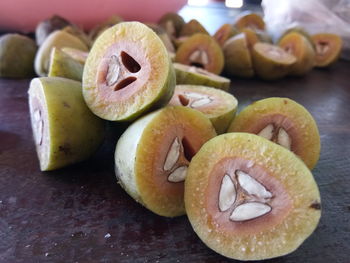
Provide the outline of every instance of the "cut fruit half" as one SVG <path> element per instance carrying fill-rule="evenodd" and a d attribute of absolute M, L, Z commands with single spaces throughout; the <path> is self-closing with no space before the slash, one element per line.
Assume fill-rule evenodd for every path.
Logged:
<path fill-rule="evenodd" d="M 249 11 L 245 12 L 243 12 L 237 17 L 235 22 L 234 25 L 239 31 L 241 31 L 245 28 L 249 28 L 261 30 L 265 30 L 265 24 L 261 16 L 255 13 L 253 13 Z"/>
<path fill-rule="evenodd" d="M 175 48 L 169 36 L 163 28 L 156 24 L 150 23 L 145 24 L 152 29 L 158 36 L 163 42 L 163 43 L 168 51 L 169 52 L 175 53 Z"/>
<path fill-rule="evenodd" d="M 41 170 L 45 171 L 57 169 L 89 158 L 97 149 L 102 142 L 104 135 L 104 122 L 91 113 L 83 100 L 82 93 L 81 83 L 77 81 L 56 77 L 46 77 L 42 78 L 36 78 L 31 81 L 29 91 L 29 104 L 32 128 Z"/>
<path fill-rule="evenodd" d="M 223 24 L 215 33 L 213 36 L 213 37 L 219 44 L 222 47 L 227 40 L 237 34 L 239 32 L 230 24 Z"/>
<path fill-rule="evenodd" d="M 185 23 L 184 19 L 179 15 L 175 13 L 165 13 L 160 19 L 158 23 L 166 32 L 170 38 L 171 39 L 177 38 L 182 28 Z"/>
<path fill-rule="evenodd" d="M 316 165 L 320 155 L 320 137 L 316 122 L 311 115 L 303 106 L 292 100 L 287 98 L 269 98 L 257 101 L 245 108 L 238 114 L 230 126 L 227 132 L 243 132 L 254 133 L 283 146 L 293 152 L 301 158 L 311 170 Z"/>
<path fill-rule="evenodd" d="M 319 221 L 321 214 L 320 196 L 317 185 L 310 171 L 301 160 L 292 153 L 284 148 L 256 135 L 244 133 L 231 133 L 218 136 L 205 143 L 190 163 L 185 184 L 185 204 L 187 215 L 195 232 L 206 245 L 218 253 L 227 257 L 239 260 L 259 260 L 277 257 L 288 254 L 296 250 L 315 229 Z"/>
<path fill-rule="evenodd" d="M 36 42 L 38 46 L 42 45 L 47 37 L 53 32 L 57 30 L 59 30 L 72 24 L 69 21 L 64 18 L 57 15 L 53 15 L 53 16 L 40 22 L 37 26 L 35 32 L 35 36 Z"/>
<path fill-rule="evenodd" d="M 171 107 L 169 106 L 147 115 L 139 119 L 130 125 L 120 138 L 117 144 L 115 154 L 115 164 L 116 174 L 120 184 L 128 193 L 132 197 L 150 210 L 159 215 L 170 217 L 179 216 L 185 214 L 183 199 L 184 187 L 183 182 L 187 174 L 187 167 L 192 158 L 204 143 L 216 135 L 215 131 L 211 123 L 201 112 L 185 107 Z"/>
<path fill-rule="evenodd" d="M 216 130 L 218 134 L 224 133 L 233 119 L 235 115 L 237 108 L 238 101 L 234 96 L 226 92 L 216 89 L 210 87 L 193 85 L 177 85 L 175 88 L 175 92 L 173 97 L 169 103 L 171 105 L 186 106 L 198 110 L 205 114 L 205 116 L 209 118 Z"/>
<path fill-rule="evenodd" d="M 208 32 L 201 23 L 198 20 L 194 19 L 190 20 L 190 21 L 183 25 L 179 34 L 179 37 L 190 36 L 191 36 L 197 33 L 200 33 L 208 35 L 210 34 Z"/>
<path fill-rule="evenodd" d="M 123 22 L 123 18 L 117 15 L 113 15 L 106 20 L 92 28 L 89 33 L 89 37 L 92 42 L 94 42 L 97 38 L 99 36 L 107 29 L 119 23 Z"/>
<path fill-rule="evenodd" d="M 211 36 L 201 33 L 197 33 L 186 40 L 177 50 L 176 55 L 175 61 L 179 63 L 188 65 L 193 66 L 200 67 L 208 71 L 216 74 L 220 74 L 223 68 L 224 64 L 224 60 L 223 53 L 220 46 L 218 44 Z"/>
<path fill-rule="evenodd" d="M 104 119 L 114 121 L 127 121 L 132 120 L 139 116 L 146 111 L 167 104 L 172 97 L 175 84 L 175 73 L 167 51 L 162 41 L 150 28 L 143 24 L 138 22 L 122 22 L 106 30 L 95 42 L 89 54 L 84 68 L 83 77 L 83 92 L 84 98 L 88 106 L 95 114 Z"/>
<path fill-rule="evenodd" d="M 65 47 L 61 48 L 61 49 L 63 52 L 82 64 L 85 64 L 88 54 L 88 52 L 85 52 L 81 50 L 73 48 Z"/>
<path fill-rule="evenodd" d="M 198 67 L 185 65 L 178 63 L 173 64 L 175 70 L 176 76 L 176 84 L 184 84 L 201 85 L 218 88 L 219 89 L 228 90 L 230 86 L 230 79 L 214 74 L 203 69 Z"/>
<path fill-rule="evenodd" d="M 337 61 L 340 55 L 342 49 L 342 45 L 343 45 L 341 37 L 335 34 L 325 33 L 319 33 L 321 34 L 316 34 L 311 37 L 314 44 L 316 53 L 315 62 L 317 67 L 327 67 L 331 65 Z"/>
<path fill-rule="evenodd" d="M 297 60 L 294 55 L 288 53 L 280 47 L 271 44 L 265 43 L 256 43 L 253 48 L 252 53 L 253 63 L 254 69 L 257 75 L 263 79 L 268 80 L 273 80 L 281 78 L 287 75 L 290 71 Z"/>

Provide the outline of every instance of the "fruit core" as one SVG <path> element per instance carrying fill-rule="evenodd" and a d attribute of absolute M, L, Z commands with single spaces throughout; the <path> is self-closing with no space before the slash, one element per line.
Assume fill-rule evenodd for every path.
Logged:
<path fill-rule="evenodd" d="M 205 94 L 198 93 L 192 92 L 185 92 L 183 93 L 178 95 L 178 97 L 179 101 L 182 106 L 186 106 L 192 108 L 196 108 L 204 106 L 208 106 L 208 104 L 211 104 L 214 99 L 209 95 Z"/>
<path fill-rule="evenodd" d="M 189 57 L 190 65 L 193 66 L 201 68 L 205 68 L 209 61 L 208 55 L 206 51 L 198 49 L 195 50 L 195 51 L 191 53 Z"/>
<path fill-rule="evenodd" d="M 35 97 L 33 98 L 31 98 L 31 110 L 33 131 L 35 143 L 40 146 L 42 145 L 43 141 L 44 125 L 44 121 L 43 119 L 41 106 L 39 100 Z"/>
<path fill-rule="evenodd" d="M 318 55 L 324 55 L 328 52 L 329 48 L 329 43 L 324 41 L 321 41 L 317 42 L 316 46 L 316 50 Z"/>

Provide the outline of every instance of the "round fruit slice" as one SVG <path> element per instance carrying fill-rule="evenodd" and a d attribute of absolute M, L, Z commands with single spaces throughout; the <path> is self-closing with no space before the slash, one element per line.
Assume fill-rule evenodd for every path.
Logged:
<path fill-rule="evenodd" d="M 57 77 L 53 78 L 47 77 L 42 78 L 36 78 L 31 81 L 29 91 L 29 102 L 31 121 L 35 144 L 40 163 L 40 167 L 42 171 L 54 170 L 86 159 L 94 153 L 102 142 L 104 135 L 104 122 L 91 113 L 83 100 L 81 83 L 76 81 Z"/>
<path fill-rule="evenodd" d="M 53 47 L 61 48 L 65 47 L 69 47 L 78 49 L 84 51 L 88 51 L 88 47 L 78 38 L 64 31 L 60 30 L 61 31 L 56 31 L 52 33 L 46 38 L 44 42 L 40 47 L 36 55 L 35 60 L 35 65 L 34 63 L 36 73 L 40 76 L 47 76 L 49 69 L 49 63 L 51 51 Z"/>
<path fill-rule="evenodd" d="M 256 74 L 263 79 L 268 80 L 273 80 L 281 78 L 287 75 L 290 71 L 292 67 L 297 61 L 294 55 L 288 53 L 281 48 L 277 46 L 271 44 L 265 43 L 256 43 L 253 48 L 252 52 L 253 64 Z"/>
<path fill-rule="evenodd" d="M 220 74 L 223 68 L 224 64 L 224 60 L 223 53 L 220 46 L 218 44 L 211 36 L 201 33 L 197 33 L 186 40 L 177 50 L 176 55 L 175 61 L 179 63 L 203 68 L 204 69 L 215 74 Z"/>
<path fill-rule="evenodd" d="M 190 85 L 177 85 L 175 88 L 175 92 L 173 97 L 169 103 L 171 105 L 176 105 L 189 107 L 198 110 L 205 114 L 205 116 L 209 118 L 218 134 L 224 133 L 233 119 L 235 115 L 237 108 L 238 103 L 236 98 L 232 95 L 226 92 L 216 89 L 204 86 Z"/>
<path fill-rule="evenodd" d="M 138 22 L 125 22 L 116 25 L 106 30 L 95 42 L 89 54 L 84 68 L 83 77 L 83 92 L 84 98 L 88 106 L 95 114 L 104 119 L 115 121 L 130 120 L 134 119 L 152 107 L 159 107 L 168 103 L 172 96 L 175 85 L 175 73 L 167 51 L 162 41 L 150 28 L 143 24 Z"/>
<path fill-rule="evenodd" d="M 265 24 L 261 16 L 255 13 L 249 12 L 243 12 L 236 18 L 236 22 L 234 24 L 235 28 L 236 28 L 240 31 L 245 28 L 250 28 L 254 29 L 265 30 Z"/>
<path fill-rule="evenodd" d="M 214 39 L 218 42 L 220 46 L 223 46 L 226 41 L 238 33 L 235 29 L 231 24 L 223 24 L 215 33 L 213 36 Z"/>
<path fill-rule="evenodd" d="M 317 226 L 321 214 L 320 195 L 312 174 L 302 161 L 289 151 L 256 135 L 244 133 L 231 133 L 218 136 L 205 143 L 190 163 L 185 184 L 185 206 L 188 217 L 195 232 L 206 245 L 218 253 L 227 257 L 240 260 L 259 260 L 277 257 L 291 253 L 300 246 L 307 237 L 311 235 Z"/>
<path fill-rule="evenodd" d="M 243 132 L 254 133 L 283 146 L 293 152 L 301 158 L 311 170 L 316 164 L 320 155 L 320 137 L 317 125 L 311 114 L 301 105 L 290 99 L 286 98 L 269 98 L 254 102 L 239 113 L 229 127 L 228 132 Z"/>
<path fill-rule="evenodd" d="M 290 32 L 282 37 L 279 42 L 278 45 L 282 48 L 287 52 L 295 56 L 297 60 L 295 64 L 292 66 L 289 74 L 292 75 L 301 76 L 305 74 L 310 71 L 313 67 L 315 62 L 315 52 L 313 47 L 306 37 L 299 33 L 295 32 Z"/>
<path fill-rule="evenodd" d="M 29 77 L 34 75 L 33 61 L 37 50 L 37 47 L 34 41 L 28 37 L 17 34 L 5 34 L 0 37 L 0 77 L 21 78 Z"/>
<path fill-rule="evenodd" d="M 327 67 L 334 63 L 338 60 L 339 57 L 342 49 L 342 40 L 339 36 L 335 34 L 325 33 L 319 33 L 321 34 L 316 34 L 311 37 L 313 42 L 314 43 L 316 52 L 315 63 L 317 67 Z"/>
<path fill-rule="evenodd" d="M 251 55 L 248 44 L 247 38 L 244 33 L 240 33 L 226 41 L 223 47 L 224 54 L 225 58 L 225 64 L 224 69 L 225 73 L 229 75 L 243 77 L 248 78 L 253 76 L 254 72 Z"/>
<path fill-rule="evenodd" d="M 39 47 L 51 33 L 57 30 L 59 30 L 67 26 L 71 25 L 71 23 L 64 18 L 60 17 L 61 16 L 54 15 L 54 16 L 42 21 L 37 25 L 35 33 L 36 42 Z"/>
<path fill-rule="evenodd" d="M 191 36 L 197 33 L 200 33 L 208 35 L 210 34 L 208 32 L 201 23 L 195 19 L 190 20 L 190 21 L 183 25 L 179 34 L 179 37 L 190 36 Z"/>
<path fill-rule="evenodd" d="M 175 13 L 165 13 L 160 19 L 158 23 L 167 33 L 168 35 L 171 39 L 176 38 L 178 37 L 180 32 L 182 28 L 185 23 L 184 19 L 179 15 Z"/>
<path fill-rule="evenodd" d="M 176 84 L 186 84 L 201 85 L 218 88 L 219 89 L 228 90 L 230 86 L 230 79 L 226 78 L 220 76 L 207 71 L 201 68 L 193 66 L 190 66 L 178 63 L 173 64 L 175 70 L 176 76 Z"/>
<path fill-rule="evenodd" d="M 119 140 L 116 147 L 115 156 L 116 175 L 122 187 L 127 191 L 130 196 L 155 213 L 164 216 L 173 217 L 185 214 L 183 199 L 184 187 L 183 181 L 185 180 L 188 165 L 192 158 L 204 143 L 216 135 L 215 131 L 211 123 L 201 112 L 185 107 L 171 107 L 169 106 L 147 115 L 139 119 L 128 127 Z"/>

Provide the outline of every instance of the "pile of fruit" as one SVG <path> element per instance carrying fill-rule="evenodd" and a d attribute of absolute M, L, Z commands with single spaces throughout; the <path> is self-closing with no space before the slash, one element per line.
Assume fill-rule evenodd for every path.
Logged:
<path fill-rule="evenodd" d="M 320 138 L 317 126 L 312 116 L 303 106 L 287 98 L 270 98 L 258 101 L 245 108 L 235 117 L 238 102 L 235 97 L 226 92 L 231 81 L 218 75 L 224 70 L 235 75 L 248 76 L 255 74 L 270 79 L 292 72 L 299 75 L 311 68 L 310 53 L 314 62 L 319 55 L 317 49 L 321 45 L 328 59 L 321 59 L 324 64 L 334 61 L 334 46 L 339 43 L 322 35 L 316 43 L 316 52 L 306 36 L 294 31 L 283 36 L 279 42 L 280 47 L 265 43 L 252 44 L 252 39 L 259 35 L 249 25 L 260 28 L 262 20 L 245 16 L 235 24 L 242 33 L 236 35 L 232 26 L 224 25 L 212 38 L 195 19 L 186 24 L 177 14 L 166 14 L 157 25 L 147 25 L 137 22 L 120 22 L 120 18 L 114 17 L 92 30 L 88 36 L 75 26 L 58 17 L 42 22 L 36 32 L 39 51 L 31 40 L 19 35 L 3 36 L 1 47 L 11 54 L 22 47 L 16 54 L 23 63 L 13 64 L 14 70 L 7 66 L 7 76 L 27 76 L 33 72 L 29 62 L 35 57 L 35 71 L 41 77 L 31 80 L 29 91 L 30 114 L 35 143 L 42 172 L 57 169 L 89 158 L 103 142 L 106 121 L 133 121 L 117 142 L 115 153 L 115 169 L 119 184 L 138 202 L 158 215 L 173 217 L 187 214 L 194 230 L 207 246 L 226 257 L 244 260 L 254 260 L 278 257 L 294 251 L 316 229 L 321 213 L 321 202 L 317 185 L 310 170 L 316 165 L 320 154 Z M 177 46 L 176 54 L 172 42 Z"/>

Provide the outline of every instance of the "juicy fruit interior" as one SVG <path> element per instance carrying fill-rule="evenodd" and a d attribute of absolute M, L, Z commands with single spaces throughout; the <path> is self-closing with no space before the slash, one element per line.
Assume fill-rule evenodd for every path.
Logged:
<path fill-rule="evenodd" d="M 185 185 L 185 202 L 187 214 L 195 231 L 205 244 L 220 254 L 231 258 L 243 260 L 258 260 L 281 256 L 294 251 L 315 229 L 320 217 L 320 197 L 317 186 L 312 175 L 306 166 L 295 156 L 283 148 L 255 135 L 240 133 L 232 133 L 219 136 L 206 143 L 192 160 L 189 169 Z M 226 192 L 228 199 L 220 205 L 221 191 Z M 222 182 L 230 179 L 234 186 L 229 192 L 230 184 L 225 183 L 226 190 L 222 186 Z M 247 210 L 247 204 L 255 207 L 254 212 Z M 271 208 L 264 210 L 260 208 L 265 206 Z M 230 199 L 233 194 L 234 198 Z"/>
<path fill-rule="evenodd" d="M 319 158 L 320 152 L 320 138 L 316 122 L 308 111 L 302 106 L 294 101 L 287 98 L 268 98 L 253 103 L 241 111 L 234 120 L 228 130 L 230 132 L 247 132 L 261 135 L 265 138 L 279 142 L 284 143 L 283 137 L 278 141 L 279 135 L 289 138 L 290 142 L 290 150 L 300 157 L 311 170 L 316 164 Z M 280 134 L 280 132 L 286 132 L 286 135 Z M 267 130 L 271 127 L 270 131 Z"/>
<path fill-rule="evenodd" d="M 146 109 L 163 95 L 170 97 L 166 92 L 171 93 L 171 87 L 175 84 L 173 80 L 174 76 L 167 51 L 159 37 L 149 27 L 137 22 L 125 22 L 117 25 L 106 30 L 96 41 L 90 52 L 85 65 L 83 76 L 83 89 L 84 97 L 89 107 L 94 113 L 103 118 L 110 120 L 121 120 L 126 119 L 136 114 L 140 111 Z"/>
<path fill-rule="evenodd" d="M 313 40 L 315 46 L 316 56 L 315 60 L 316 64 L 316 66 L 327 66 L 331 64 L 337 60 L 340 54 L 342 47 L 342 40 L 338 35 L 332 34 L 320 33 L 322 34 L 316 34 L 312 36 L 312 40 Z"/>
<path fill-rule="evenodd" d="M 258 43 L 254 45 L 254 47 L 255 51 L 262 55 L 267 59 L 271 61 L 274 61 L 283 64 L 291 64 L 295 61 L 295 57 L 292 55 L 286 52 L 282 49 L 280 47 L 276 46 L 266 43 Z"/>

